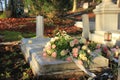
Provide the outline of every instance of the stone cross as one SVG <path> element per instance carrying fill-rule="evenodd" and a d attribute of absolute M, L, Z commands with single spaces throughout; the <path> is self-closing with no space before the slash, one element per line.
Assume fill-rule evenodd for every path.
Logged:
<path fill-rule="evenodd" d="M 87 40 L 89 37 L 89 30 L 90 32 L 89 27 L 89 19 L 87 14 L 83 14 L 85 15 L 82 15 L 83 26 L 83 30 L 82 37 L 86 38 Z"/>
<path fill-rule="evenodd" d="M 36 19 L 36 37 L 44 37 L 44 25 L 43 16 L 37 16 Z"/>

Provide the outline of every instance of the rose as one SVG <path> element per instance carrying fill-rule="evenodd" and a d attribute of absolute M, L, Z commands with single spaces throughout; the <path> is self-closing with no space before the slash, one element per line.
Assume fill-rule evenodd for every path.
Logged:
<path fill-rule="evenodd" d="M 117 50 L 116 48 L 112 48 L 111 50 L 114 54 Z"/>
<path fill-rule="evenodd" d="M 73 47 L 74 46 L 74 42 L 72 41 L 70 41 L 70 47 Z"/>
<path fill-rule="evenodd" d="M 82 50 L 87 50 L 87 45 L 83 45 L 82 48 Z"/>
<path fill-rule="evenodd" d="M 58 53 L 54 52 L 50 55 L 55 58 L 56 58 L 57 54 Z"/>
<path fill-rule="evenodd" d="M 78 53 L 73 53 L 73 57 L 76 57 L 77 59 Z"/>
<path fill-rule="evenodd" d="M 79 58 L 82 60 L 87 61 L 87 58 L 85 54 L 79 54 Z"/>
<path fill-rule="evenodd" d="M 45 48 L 46 50 L 50 50 L 51 48 L 50 44 L 49 46 L 46 46 Z"/>
<path fill-rule="evenodd" d="M 70 56 L 65 59 L 70 62 L 72 61 L 72 60 Z"/>
<path fill-rule="evenodd" d="M 72 49 L 73 57 L 77 57 L 78 55 L 79 48 L 78 50 L 78 48 L 74 48 Z"/>
<path fill-rule="evenodd" d="M 85 38 L 81 37 L 81 39 L 79 41 L 80 43 L 85 44 L 87 42 Z"/>
<path fill-rule="evenodd" d="M 54 52 L 52 49 L 50 50 L 46 50 L 47 54 L 50 55 Z"/>
<path fill-rule="evenodd" d="M 97 44 L 96 48 L 99 49 L 101 46 L 101 44 Z"/>
<path fill-rule="evenodd" d="M 76 39 L 73 40 L 74 44 L 78 44 L 79 43 L 78 39 L 74 38 Z"/>
<path fill-rule="evenodd" d="M 60 52 L 61 56 L 65 56 L 68 52 L 69 51 L 63 50 Z"/>
<path fill-rule="evenodd" d="M 42 54 L 45 58 L 47 55 L 47 53 L 45 52 Z"/>
<path fill-rule="evenodd" d="M 59 38 L 60 37 L 55 37 L 55 40 L 58 40 Z"/>
<path fill-rule="evenodd" d="M 45 47 L 50 46 L 52 45 L 50 44 L 52 43 L 48 42 L 47 43 L 45 46 Z"/>
<path fill-rule="evenodd" d="M 73 54 L 76 53 L 78 54 L 79 49 L 77 48 L 73 48 L 72 51 Z"/>
<path fill-rule="evenodd" d="M 55 49 L 56 47 L 56 45 L 54 43 L 52 46 L 52 49 Z"/>
<path fill-rule="evenodd" d="M 107 53 L 108 49 L 107 46 L 104 45 L 103 48 L 103 52 L 106 53 Z"/>

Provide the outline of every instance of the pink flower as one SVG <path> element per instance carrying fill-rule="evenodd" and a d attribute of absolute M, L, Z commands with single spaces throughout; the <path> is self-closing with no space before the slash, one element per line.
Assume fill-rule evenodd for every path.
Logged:
<path fill-rule="evenodd" d="M 47 55 L 47 53 L 45 51 L 42 55 L 44 56 L 42 57 L 46 57 Z"/>
<path fill-rule="evenodd" d="M 106 53 L 107 53 L 108 49 L 107 46 L 104 46 L 103 48 L 103 52 Z"/>
<path fill-rule="evenodd" d="M 118 47 L 120 46 L 116 46 L 116 49 L 120 48 Z"/>
<path fill-rule="evenodd" d="M 53 43 L 52 48 L 55 49 L 56 47 L 55 43 L 54 45 Z"/>
<path fill-rule="evenodd" d="M 101 44 L 97 44 L 96 48 L 99 49 L 101 46 Z"/>
<path fill-rule="evenodd" d="M 114 54 L 117 50 L 116 48 L 112 48 L 111 50 Z"/>
<path fill-rule="evenodd" d="M 73 54 L 78 54 L 79 49 L 77 48 L 73 48 L 72 51 Z"/>
<path fill-rule="evenodd" d="M 54 52 L 50 55 L 55 58 L 57 57 L 57 53 L 55 52 Z"/>
<path fill-rule="evenodd" d="M 78 44 L 79 42 L 79 40 L 75 38 L 74 41 L 73 39 L 74 44 Z"/>
<path fill-rule="evenodd" d="M 70 62 L 72 61 L 71 57 L 67 57 L 66 60 Z"/>
<path fill-rule="evenodd" d="M 73 53 L 73 57 L 77 57 L 78 55 L 78 53 Z"/>
<path fill-rule="evenodd" d="M 76 47 L 79 49 L 80 49 L 80 46 Z"/>
<path fill-rule="evenodd" d="M 100 53 L 101 51 L 101 49 L 96 49 L 95 51 L 96 53 Z"/>

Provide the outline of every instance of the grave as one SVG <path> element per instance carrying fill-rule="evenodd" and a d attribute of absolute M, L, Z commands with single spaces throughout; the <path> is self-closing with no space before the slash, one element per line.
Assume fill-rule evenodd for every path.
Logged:
<path fill-rule="evenodd" d="M 21 45 L 21 49 L 25 57 L 26 61 L 28 61 L 29 62 L 31 67 L 34 74 L 35 75 L 40 75 L 38 76 L 45 75 L 60 74 L 62 75 L 64 73 L 71 73 L 71 74 L 75 73 L 79 73 L 79 74 L 83 72 L 83 71 L 78 68 L 75 64 L 74 62 L 70 62 L 61 60 L 53 59 L 54 58 L 44 57 L 42 56 L 42 52 L 43 48 L 46 43 L 47 42 L 51 39 L 47 38 L 33 38 L 31 39 L 23 39 Z M 90 70 L 94 71 L 98 71 L 98 72 L 102 70 L 102 68 L 108 68 L 108 59 L 105 58 L 101 56 L 96 56 L 98 57 L 95 57 L 93 61 L 95 63 L 90 65 Z M 99 62 L 100 61 L 102 62 Z"/>
<path fill-rule="evenodd" d="M 73 62 L 70 62 L 56 59 L 48 57 L 44 57 L 42 56 L 43 48 L 45 45 L 50 39 L 51 38 L 45 38 L 43 35 L 43 17 L 41 16 L 39 16 L 35 19 L 37 19 L 37 24 L 36 22 L 37 26 L 36 37 L 34 38 L 23 38 L 21 41 L 21 48 L 22 52 L 24 55 L 27 62 L 29 63 L 33 73 L 34 73 L 35 76 L 49 76 L 53 77 L 53 76 L 57 75 L 57 77 L 75 77 L 71 75 L 74 75 L 81 76 L 86 74 Z M 88 69 L 91 72 L 97 72 L 95 71 L 99 72 L 103 70 L 104 69 L 108 68 L 109 61 L 107 60 L 109 59 L 107 59 L 102 56 L 95 55 L 97 56 L 92 60 L 93 62 Z M 42 26 L 39 24 L 42 23 Z"/>
<path fill-rule="evenodd" d="M 111 41 L 108 42 L 113 45 L 115 44 L 120 45 L 120 31 L 118 25 L 118 15 L 120 12 L 120 8 L 110 0 L 103 0 L 102 3 L 97 6 L 96 7 L 93 11 L 95 13 L 96 17 L 95 25 L 95 29 L 94 33 L 89 34 L 89 39 L 96 42 L 101 43 L 107 44 L 106 43 L 106 41 L 104 39 L 105 33 L 109 33 L 113 34 L 110 36 L 112 36 Z"/>

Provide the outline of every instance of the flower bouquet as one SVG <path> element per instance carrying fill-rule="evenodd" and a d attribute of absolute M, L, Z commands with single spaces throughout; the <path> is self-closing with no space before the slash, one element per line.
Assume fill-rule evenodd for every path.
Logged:
<path fill-rule="evenodd" d="M 52 57 L 58 59 L 66 60 L 68 61 L 72 61 L 72 58 L 79 60 L 81 64 L 83 64 L 87 67 L 88 67 L 92 59 L 91 52 L 91 51 L 95 50 L 95 48 L 97 44 L 93 42 L 91 42 L 82 37 L 78 38 L 75 38 L 70 36 L 64 31 L 59 31 L 55 36 L 54 38 L 50 38 L 52 39 L 48 42 L 47 43 L 44 48 L 43 51 L 43 56 L 46 57 Z"/>
<path fill-rule="evenodd" d="M 78 67 L 80 68 L 86 73 L 93 77 L 95 76 L 95 75 L 87 71 L 85 68 L 88 68 L 90 64 L 91 62 L 92 64 L 92 59 L 97 55 L 101 55 L 109 59 L 110 61 L 115 60 L 117 62 L 118 55 L 120 52 L 120 50 L 118 46 L 110 46 L 110 45 L 108 46 L 103 44 L 99 44 L 92 41 L 86 40 L 86 39 L 82 37 L 78 38 L 72 37 L 69 35 L 64 31 L 60 31 L 54 36 L 56 37 L 51 38 L 51 39 L 45 46 L 43 50 L 43 54 L 41 54 L 45 57 L 50 57 L 63 60 L 71 61 L 75 62 Z"/>

